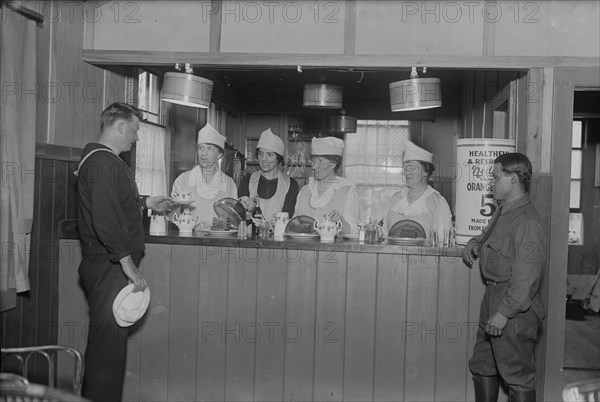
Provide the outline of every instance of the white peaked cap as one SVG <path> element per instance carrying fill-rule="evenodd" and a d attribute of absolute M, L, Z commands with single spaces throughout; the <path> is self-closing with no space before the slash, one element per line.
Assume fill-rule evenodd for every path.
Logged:
<path fill-rule="evenodd" d="M 433 154 L 429 152 L 424 149 L 419 147 L 410 141 L 407 141 L 405 149 L 403 161 L 410 161 L 414 160 L 427 162 L 432 163 Z"/>
<path fill-rule="evenodd" d="M 147 286 L 142 292 L 133 292 L 134 284 L 128 284 L 117 295 L 113 303 L 113 314 L 116 321 L 119 326 L 124 327 L 130 326 L 139 320 L 145 313 L 148 308 L 150 301 L 150 291 Z"/>
<path fill-rule="evenodd" d="M 225 142 L 226 138 L 222 135 L 208 122 L 198 133 L 198 139 L 197 144 L 205 143 L 217 145 L 223 149 L 225 149 Z"/>
<path fill-rule="evenodd" d="M 261 133 L 261 135 L 256 148 L 261 148 L 270 151 L 274 152 L 282 156 L 284 155 L 285 147 L 282 139 L 278 136 L 273 133 L 270 128 Z"/>
<path fill-rule="evenodd" d="M 311 144 L 311 151 L 312 155 L 336 155 L 343 156 L 344 141 L 338 138 L 334 137 L 329 137 L 319 138 L 313 137 Z"/>

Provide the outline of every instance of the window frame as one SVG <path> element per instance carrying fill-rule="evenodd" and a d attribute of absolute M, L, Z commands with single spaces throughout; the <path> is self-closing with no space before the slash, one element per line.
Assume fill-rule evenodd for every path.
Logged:
<path fill-rule="evenodd" d="M 142 120 L 146 123 L 164 128 L 165 130 L 164 146 L 165 178 L 168 193 L 168 188 L 171 181 L 172 168 L 171 163 L 171 132 L 167 122 L 167 116 L 170 110 L 168 106 L 163 104 L 160 98 L 160 94 L 162 87 L 162 77 L 155 74 L 142 68 L 138 68 L 134 71 L 138 74 L 131 77 L 135 84 L 133 92 L 129 92 L 127 102 L 132 104 L 138 108 L 143 114 Z M 136 168 L 137 148 L 137 144 L 132 148 L 131 159 L 131 167 L 135 173 Z M 143 75 L 151 79 L 140 80 Z M 149 111 L 145 108 L 154 109 Z"/>
<path fill-rule="evenodd" d="M 569 203 L 569 213 L 582 213 L 583 185 L 582 187 L 583 179 L 583 151 L 585 146 L 586 140 L 586 127 L 585 120 L 581 118 L 573 118 L 573 128 L 576 121 L 581 123 L 581 135 L 579 147 L 571 146 L 571 161 L 573 161 L 573 151 L 577 151 L 581 154 L 579 172 L 579 178 L 573 178 L 572 171 L 570 177 L 570 186 L 574 181 L 579 183 L 579 198 L 578 207 L 571 207 L 571 200 Z M 573 145 L 573 138 L 571 142 Z"/>

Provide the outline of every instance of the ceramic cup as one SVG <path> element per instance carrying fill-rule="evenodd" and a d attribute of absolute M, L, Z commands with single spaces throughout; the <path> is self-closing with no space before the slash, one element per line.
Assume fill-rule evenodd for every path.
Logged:
<path fill-rule="evenodd" d="M 330 220 L 324 220 L 320 221 L 315 221 L 313 225 L 315 230 L 319 233 L 321 242 L 334 242 L 336 236 L 341 230 L 342 226 L 342 222 L 340 221 L 335 222 Z"/>
<path fill-rule="evenodd" d="M 283 235 L 284 235 L 287 224 L 289 221 L 289 216 L 288 212 L 279 212 L 275 214 L 274 237 L 277 240 L 283 240 Z"/>
<path fill-rule="evenodd" d="M 153 214 L 151 217 L 149 231 L 149 235 L 165 235 L 167 226 L 166 221 L 167 223 L 165 216 L 160 214 Z"/>

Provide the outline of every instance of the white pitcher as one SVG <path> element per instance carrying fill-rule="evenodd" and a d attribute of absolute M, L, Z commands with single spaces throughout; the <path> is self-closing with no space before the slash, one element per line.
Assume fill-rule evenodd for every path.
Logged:
<path fill-rule="evenodd" d="M 153 214 L 150 221 L 149 234 L 152 235 L 165 235 L 167 226 L 166 223 L 166 219 L 164 215 L 160 214 Z"/>
<path fill-rule="evenodd" d="M 287 212 L 279 212 L 277 213 L 276 214 L 276 219 L 274 227 L 274 239 L 279 240 L 283 239 L 283 235 L 284 235 L 287 224 L 289 221 L 289 213 Z"/>

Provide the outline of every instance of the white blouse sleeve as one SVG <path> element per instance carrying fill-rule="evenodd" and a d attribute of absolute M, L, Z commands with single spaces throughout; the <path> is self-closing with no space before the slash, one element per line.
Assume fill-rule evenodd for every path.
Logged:
<path fill-rule="evenodd" d="M 307 211 L 306 207 L 308 204 L 308 197 L 310 196 L 310 192 L 307 185 L 304 185 L 300 190 L 296 200 L 294 216 L 305 215 L 307 214 Z"/>
<path fill-rule="evenodd" d="M 176 194 L 180 193 L 182 190 L 182 175 L 179 175 L 175 180 L 172 187 L 171 196 L 172 197 Z"/>
<path fill-rule="evenodd" d="M 438 233 L 438 239 L 443 242 L 447 238 L 448 234 L 451 224 L 451 220 L 452 216 L 450 208 L 447 202 L 444 197 L 440 193 L 439 197 L 439 201 L 437 206 L 435 227 Z"/>
<path fill-rule="evenodd" d="M 359 202 L 359 198 L 358 193 L 355 187 L 350 187 L 348 191 L 347 198 L 342 215 L 344 220 L 342 230 L 345 233 L 357 233 L 358 231 Z"/>

